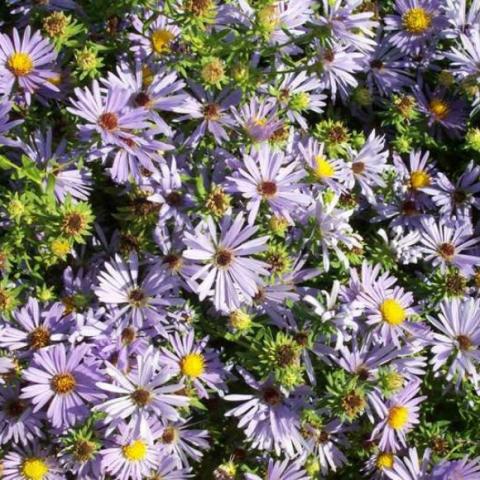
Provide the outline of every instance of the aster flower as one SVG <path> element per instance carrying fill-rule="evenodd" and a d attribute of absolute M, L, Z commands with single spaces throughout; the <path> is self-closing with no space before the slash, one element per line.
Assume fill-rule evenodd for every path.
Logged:
<path fill-rule="evenodd" d="M 300 208 L 310 203 L 310 197 L 298 191 L 301 186 L 299 182 L 307 173 L 294 161 L 288 162 L 282 151 L 272 151 L 268 144 L 263 144 L 256 148 L 252 148 L 250 154 L 245 154 L 243 158 L 243 165 L 235 175 L 226 178 L 231 182 L 228 191 L 235 193 L 241 193 L 248 201 L 247 207 L 249 211 L 248 222 L 253 225 L 258 214 L 262 202 L 267 203 L 273 214 L 285 218 L 293 225 L 291 213 Z"/>
<path fill-rule="evenodd" d="M 263 479 L 268 480 L 307 480 L 310 478 L 298 462 L 290 461 L 287 459 L 282 461 L 278 460 L 269 459 L 266 475 Z M 244 475 L 246 480 L 263 480 L 258 475 L 248 473 Z"/>
<path fill-rule="evenodd" d="M 97 382 L 97 387 L 115 397 L 97 405 L 95 409 L 104 412 L 113 419 L 143 416 L 145 418 L 150 414 L 158 416 L 166 420 L 178 420 L 180 416 L 176 408 L 186 406 L 189 402 L 187 397 L 173 393 L 183 389 L 183 384 L 167 384 L 172 375 L 167 369 L 160 367 L 160 351 L 154 351 L 153 347 L 149 347 L 143 354 L 136 357 L 136 369 L 132 370 L 127 373 L 121 371 L 110 363 L 106 363 L 105 373 L 114 382 Z"/>
<path fill-rule="evenodd" d="M 282 451 L 291 457 L 302 451 L 302 438 L 300 433 L 299 400 L 305 392 L 300 388 L 288 395 L 270 379 L 263 382 L 256 381 L 253 376 L 242 369 L 238 370 L 249 387 L 256 392 L 249 394 L 231 394 L 224 397 L 226 401 L 241 402 L 238 406 L 228 411 L 225 415 L 239 418 L 238 426 L 243 429 L 253 448 L 269 451 L 275 451 L 278 455 Z"/>
<path fill-rule="evenodd" d="M 446 25 L 446 21 L 441 10 L 439 0 L 396 0 L 395 3 L 396 14 L 385 16 L 385 30 L 391 32 L 389 40 L 394 46 L 407 53 L 414 54 L 418 54 L 427 44 L 438 36 Z"/>
<path fill-rule="evenodd" d="M 152 478 L 158 478 L 164 480 L 186 480 L 193 476 L 189 473 L 191 468 L 177 468 L 177 465 L 174 459 L 170 457 L 164 457 L 160 460 L 159 465 L 152 473 Z"/>
<path fill-rule="evenodd" d="M 444 300 L 440 305 L 440 312 L 437 319 L 431 316 L 428 317 L 429 321 L 436 329 L 433 338 L 434 342 L 431 347 L 434 356 L 431 361 L 434 372 L 438 372 L 440 368 L 448 362 L 449 366 L 446 378 L 450 381 L 454 380 L 458 389 L 462 380 L 468 379 L 478 388 L 479 377 L 477 371 L 477 366 L 480 360 L 480 300 L 471 298 Z"/>
<path fill-rule="evenodd" d="M 72 325 L 72 316 L 65 314 L 65 306 L 58 302 L 42 310 L 36 298 L 30 297 L 25 306 L 12 312 L 14 321 L 5 325 L 0 329 L 1 333 L 0 338 L 0 346 L 11 351 L 18 351 L 17 355 L 21 357 L 29 357 L 36 351 L 48 346 L 52 343 L 56 343 L 66 339 L 68 331 Z"/>
<path fill-rule="evenodd" d="M 173 375 L 180 375 L 182 382 L 191 383 L 201 398 L 209 398 L 207 388 L 217 392 L 221 392 L 227 389 L 226 385 L 224 381 L 226 377 L 226 371 L 216 351 L 207 347 L 208 341 L 208 336 L 197 343 L 194 337 L 194 332 L 191 328 L 186 334 L 182 335 L 176 333 L 168 337 L 171 349 L 162 348 L 162 355 L 159 361 L 170 370 Z"/>
<path fill-rule="evenodd" d="M 137 254 L 132 252 L 127 263 L 118 255 L 110 262 L 106 262 L 103 271 L 98 275 L 99 283 L 95 291 L 100 301 L 109 305 L 118 307 L 116 314 L 117 318 L 126 314 L 136 328 L 149 325 L 165 323 L 165 317 L 168 306 L 177 305 L 182 301 L 175 295 L 177 285 L 173 277 L 168 277 L 163 269 L 153 268 L 148 271 L 143 280 L 139 281 L 139 264 Z"/>
<path fill-rule="evenodd" d="M 469 35 L 462 34 L 459 39 L 460 41 L 458 46 L 452 46 L 451 50 L 444 55 L 450 62 L 452 73 L 461 80 L 472 76 L 477 77 L 480 73 L 480 31 L 474 28 Z"/>
<path fill-rule="evenodd" d="M 343 100 L 345 99 L 353 88 L 357 87 L 358 82 L 354 75 L 363 69 L 362 64 L 363 54 L 358 52 L 353 51 L 348 47 L 339 43 L 335 43 L 334 45 L 326 47 L 321 46 L 317 48 L 317 53 L 312 68 L 317 68 L 317 73 L 322 83 L 322 87 L 331 92 L 331 97 L 334 102 L 337 97 L 338 92 Z"/>
<path fill-rule="evenodd" d="M 320 143 L 315 139 L 309 136 L 306 142 L 298 144 L 298 148 L 302 156 L 305 163 L 305 168 L 309 174 L 309 180 L 331 189 L 338 195 L 342 193 L 345 189 L 342 183 L 344 182 L 347 168 L 346 163 L 341 159 L 329 159 L 324 151 L 325 147 L 323 143 Z"/>
<path fill-rule="evenodd" d="M 129 38 L 133 45 L 132 50 L 138 59 L 142 61 L 150 57 L 160 57 L 170 53 L 174 43 L 180 32 L 180 28 L 171 22 L 168 18 L 161 14 L 152 13 L 146 15 L 143 20 L 137 15 L 133 15 L 132 20 L 132 25 L 136 32 L 129 34 Z"/>
<path fill-rule="evenodd" d="M 24 121 L 20 120 L 9 120 L 9 114 L 11 110 L 13 104 L 5 100 L 0 102 L 0 145 L 12 146 L 16 146 L 18 144 L 14 141 L 4 136 L 7 132 Z"/>
<path fill-rule="evenodd" d="M 447 37 L 457 39 L 461 33 L 468 35 L 471 31 L 476 29 L 480 21 L 480 0 L 475 0 L 471 1 L 465 0 L 445 0 L 445 15 L 449 23 L 449 27 L 445 32 Z"/>
<path fill-rule="evenodd" d="M 426 450 L 422 459 L 419 459 L 416 448 L 410 448 L 408 451 L 408 455 L 402 458 L 396 457 L 391 468 L 384 470 L 384 474 L 391 480 L 429 480 L 428 468 L 430 461 L 430 451 Z"/>
<path fill-rule="evenodd" d="M 418 396 L 420 385 L 420 381 L 412 381 L 385 403 L 380 403 L 377 407 L 377 412 L 382 415 L 380 421 L 375 427 L 372 433 L 372 438 L 378 439 L 380 449 L 394 452 L 406 446 L 406 434 L 411 430 L 413 426 L 419 423 L 419 404 L 427 397 L 423 396 Z"/>
<path fill-rule="evenodd" d="M 411 191 L 415 192 L 426 191 L 436 180 L 437 171 L 433 163 L 429 161 L 430 152 L 426 151 L 422 155 L 421 151 L 412 150 L 409 155 L 408 165 L 397 155 L 393 156 L 394 163 L 397 175 L 400 177 L 404 187 Z"/>
<path fill-rule="evenodd" d="M 142 432 L 123 424 L 119 425 L 119 433 L 113 437 L 112 446 L 101 450 L 103 470 L 118 480 L 142 480 L 152 472 L 159 465 L 158 452 L 151 438 Z"/>
<path fill-rule="evenodd" d="M 189 97 L 176 111 L 185 114 L 175 119 L 178 121 L 189 119 L 199 120 L 200 122 L 193 132 L 188 138 L 186 142 L 188 146 L 195 148 L 207 133 L 211 134 L 218 146 L 229 139 L 229 135 L 226 130 L 234 130 L 236 126 L 234 118 L 230 112 L 232 107 L 236 106 L 240 102 L 241 96 L 241 91 L 237 90 L 224 89 L 217 95 L 205 90 L 199 85 L 191 82 L 190 87 L 195 97 Z"/>
<path fill-rule="evenodd" d="M 306 213 L 305 220 L 314 219 L 313 241 L 321 251 L 324 271 L 330 270 L 330 251 L 333 250 L 340 261 L 347 267 L 349 263 L 347 257 L 340 247 L 343 245 L 345 248 L 352 249 L 361 245 L 359 236 L 354 233 L 352 228 L 348 221 L 353 212 L 350 210 L 343 210 L 336 208 L 340 197 L 335 196 L 327 202 L 320 195 L 316 201 Z"/>
<path fill-rule="evenodd" d="M 347 188 L 352 189 L 358 183 L 362 192 L 370 203 L 375 203 L 375 197 L 372 187 L 384 187 L 385 183 L 382 178 L 382 175 L 385 170 L 388 156 L 388 151 L 384 151 L 385 145 L 385 140 L 383 136 L 377 136 L 373 129 L 364 145 L 358 152 L 349 147 L 349 155 L 351 162 L 350 166 L 351 170 L 346 181 Z"/>
<path fill-rule="evenodd" d="M 77 98 L 72 100 L 73 107 L 66 108 L 71 113 L 84 119 L 88 123 L 78 126 L 82 140 L 89 140 L 94 133 L 99 134 L 104 145 L 112 144 L 122 147 L 130 141 L 134 143 L 140 142 L 137 135 L 132 131 L 145 129 L 150 126 L 147 121 L 149 113 L 145 108 L 129 108 L 130 96 L 127 91 L 116 86 L 109 87 L 106 92 L 100 88 L 98 82 L 94 80 L 92 86 L 92 90 L 76 88 L 75 93 Z"/>
<path fill-rule="evenodd" d="M 209 435 L 208 430 L 193 429 L 189 427 L 188 420 L 176 422 L 167 422 L 160 430 L 157 444 L 161 456 L 169 459 L 176 468 L 180 470 L 189 466 L 192 460 L 198 462 L 202 460 L 203 456 L 203 450 L 207 450 L 210 446 L 208 439 Z"/>
<path fill-rule="evenodd" d="M 236 120 L 250 139 L 255 142 L 263 142 L 270 139 L 276 131 L 283 124 L 277 119 L 276 112 L 275 103 L 272 99 L 259 101 L 252 97 L 249 103 L 244 104 L 240 109 L 232 106 L 232 112 Z"/>
<path fill-rule="evenodd" d="M 18 385 L 15 385 L 0 389 L 0 444 L 21 444 L 24 446 L 34 443 L 43 437 L 41 421 L 42 414 L 32 414 L 32 406 L 24 400 L 20 399 L 20 391 Z"/>
<path fill-rule="evenodd" d="M 208 296 L 213 296 L 215 308 L 222 311 L 230 311 L 239 308 L 242 302 L 251 303 L 252 299 L 257 293 L 260 282 L 260 275 L 268 275 L 267 264 L 249 257 L 264 251 L 268 237 L 264 236 L 249 240 L 257 231 L 259 227 L 245 226 L 244 214 L 239 214 L 234 220 L 224 217 L 220 225 L 220 237 L 218 237 L 216 225 L 210 217 L 206 221 L 203 229 L 197 228 L 193 233 L 185 232 L 185 241 L 187 248 L 182 254 L 185 258 L 199 262 L 197 271 L 191 280 L 201 279 L 202 281 L 197 290 L 201 301 Z"/>
<path fill-rule="evenodd" d="M 39 87 L 43 86 L 53 90 L 58 90 L 56 86 L 48 80 L 56 74 L 53 70 L 53 63 L 56 59 L 57 55 L 51 43 L 47 40 L 43 39 L 38 31 L 32 34 L 30 25 L 26 27 L 21 40 L 19 33 L 15 28 L 13 31 L 13 41 L 5 34 L 0 34 L 0 76 L 2 83 L 1 91 L 8 96 L 11 93 L 16 83 L 25 95 L 27 103 L 30 103 L 31 96 Z"/>
<path fill-rule="evenodd" d="M 467 224 L 455 226 L 448 226 L 441 223 L 437 223 L 431 218 L 426 218 L 422 222 L 420 251 L 425 255 L 424 260 L 432 263 L 432 267 L 439 267 L 442 273 L 446 272 L 448 267 L 453 266 L 457 267 L 464 275 L 471 276 L 475 266 L 480 264 L 480 257 L 473 254 L 464 253 L 479 243 L 480 239 L 476 237 L 472 237 L 471 227 Z"/>
<path fill-rule="evenodd" d="M 91 173 L 87 170 L 83 169 L 79 170 L 72 162 L 68 160 L 66 150 L 67 143 L 64 138 L 59 142 L 55 150 L 53 148 L 53 138 L 52 129 L 49 127 L 44 135 L 39 129 L 32 134 L 31 142 L 22 144 L 22 148 L 28 157 L 32 160 L 40 167 L 46 170 L 54 179 L 54 192 L 55 196 L 59 202 L 64 202 L 68 194 L 76 200 L 87 200 L 91 189 Z"/>
<path fill-rule="evenodd" d="M 99 397 L 93 384 L 100 377 L 89 368 L 85 361 L 85 356 L 89 349 L 89 345 L 83 345 L 67 350 L 63 343 L 46 349 L 39 350 L 34 356 L 30 365 L 21 375 L 28 384 L 22 388 L 21 399 L 30 399 L 34 406 L 33 412 L 37 412 L 48 405 L 46 415 L 55 428 L 64 428 L 72 426 L 86 418 L 89 413 L 88 402 L 94 401 Z"/>
<path fill-rule="evenodd" d="M 480 474 L 480 458 L 472 459 L 466 457 L 459 460 L 449 461 L 443 461 L 434 467 L 431 476 L 431 480 L 454 480 L 458 479 L 465 480 L 476 480 Z"/>
<path fill-rule="evenodd" d="M 2 460 L 3 474 L 2 480 L 61 480 L 64 476 L 59 467 L 53 455 L 51 455 L 46 451 L 38 447 L 32 449 L 28 448 L 22 450 L 16 447 L 13 450 L 8 452 Z"/>
<path fill-rule="evenodd" d="M 373 49 L 376 43 L 373 38 L 375 34 L 372 29 L 379 26 L 379 22 L 373 19 L 375 13 L 371 11 L 365 11 L 359 12 L 358 9 L 362 4 L 362 0 L 334 0 L 333 2 L 328 0 L 322 0 L 323 14 L 313 22 L 329 30 L 331 36 L 330 41 L 333 44 L 339 42 L 343 42 L 352 47 L 363 52 L 367 52 Z"/>

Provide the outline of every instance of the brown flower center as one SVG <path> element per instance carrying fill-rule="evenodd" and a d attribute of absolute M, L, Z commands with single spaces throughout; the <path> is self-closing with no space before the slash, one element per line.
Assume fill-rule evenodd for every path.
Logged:
<path fill-rule="evenodd" d="M 85 228 L 86 222 L 85 218 L 81 213 L 73 212 L 66 215 L 63 220 L 62 229 L 66 234 L 71 235 L 77 235 L 81 233 Z"/>
<path fill-rule="evenodd" d="M 84 440 L 80 440 L 75 444 L 73 452 L 75 459 L 81 462 L 85 462 L 91 459 L 96 448 L 94 443 Z"/>
<path fill-rule="evenodd" d="M 224 248 L 220 248 L 216 253 L 215 256 L 214 261 L 217 266 L 222 268 L 226 268 L 230 266 L 232 263 L 234 259 L 234 257 L 233 253 L 229 250 Z"/>
<path fill-rule="evenodd" d="M 136 105 L 140 107 L 144 107 L 148 106 L 149 103 L 151 99 L 150 99 L 149 95 L 144 92 L 139 92 L 135 97 L 134 101 Z"/>
<path fill-rule="evenodd" d="M 130 396 L 134 403 L 139 406 L 142 407 L 148 404 L 152 399 L 152 397 L 151 392 L 145 389 L 141 388 L 137 388 Z"/>
<path fill-rule="evenodd" d="M 115 113 L 111 112 L 106 112 L 102 114 L 101 114 L 98 120 L 98 124 L 104 129 L 108 131 L 113 131 L 117 129 L 118 127 L 118 117 Z"/>
<path fill-rule="evenodd" d="M 179 207 L 183 205 L 184 201 L 183 195 L 179 192 L 173 191 L 168 194 L 167 194 L 165 198 L 168 205 L 174 207 Z"/>
<path fill-rule="evenodd" d="M 138 288 L 133 288 L 129 293 L 128 299 L 130 304 L 136 307 L 140 307 L 144 305 L 146 298 L 146 297 L 142 289 Z"/>
<path fill-rule="evenodd" d="M 75 377 L 70 373 L 63 373 L 54 375 L 51 381 L 51 387 L 55 393 L 62 394 L 67 394 L 74 390 L 77 383 Z"/>
<path fill-rule="evenodd" d="M 258 186 L 258 191 L 264 198 L 268 199 L 272 198 L 276 195 L 278 190 L 277 187 L 276 183 L 271 181 L 262 181 Z"/>
<path fill-rule="evenodd" d="M 455 247 L 453 244 L 449 243 L 442 243 L 438 248 L 438 252 L 444 259 L 449 261 L 452 260 L 455 253 Z"/>
<path fill-rule="evenodd" d="M 464 351 L 468 351 L 472 348 L 473 344 L 471 340 L 468 336 L 464 335 L 460 335 L 456 337 L 460 350 Z"/>
<path fill-rule="evenodd" d="M 178 437 L 178 433 L 176 429 L 172 426 L 167 426 L 164 430 L 161 439 L 162 443 L 166 444 L 170 444 L 174 442 L 175 442 Z"/>
<path fill-rule="evenodd" d="M 30 333 L 28 337 L 29 343 L 32 348 L 36 350 L 45 347 L 49 344 L 50 338 L 50 333 L 48 329 L 41 326 L 36 328 Z"/>
<path fill-rule="evenodd" d="M 121 335 L 121 340 L 124 345 L 129 345 L 137 338 L 136 331 L 133 327 L 127 327 L 122 330 Z"/>
<path fill-rule="evenodd" d="M 27 407 L 27 403 L 22 400 L 17 398 L 18 399 L 11 399 L 7 401 L 4 405 L 4 410 L 9 417 L 17 418 L 21 416 L 26 409 Z"/>
<path fill-rule="evenodd" d="M 218 105 L 213 103 L 211 104 L 204 105 L 203 112 L 205 119 L 209 120 L 210 121 L 214 121 L 219 120 L 220 116 L 220 109 Z"/>
<path fill-rule="evenodd" d="M 351 167 L 353 172 L 356 174 L 362 174 L 365 170 L 365 164 L 362 162 L 354 162 Z"/>
<path fill-rule="evenodd" d="M 272 386 L 266 388 L 263 392 L 263 400 L 269 405 L 274 406 L 280 403 L 282 399 L 282 395 L 280 391 L 274 387 Z"/>

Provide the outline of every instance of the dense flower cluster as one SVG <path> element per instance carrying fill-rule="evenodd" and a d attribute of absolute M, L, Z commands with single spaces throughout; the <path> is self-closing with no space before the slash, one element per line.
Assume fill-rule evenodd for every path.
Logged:
<path fill-rule="evenodd" d="M 0 9 L 0 477 L 5 480 L 180 480 L 189 478 L 227 480 L 389 479 L 394 480 L 480 480 L 480 132 L 480 2 L 476 0 L 45 0 L 5 0 Z"/>

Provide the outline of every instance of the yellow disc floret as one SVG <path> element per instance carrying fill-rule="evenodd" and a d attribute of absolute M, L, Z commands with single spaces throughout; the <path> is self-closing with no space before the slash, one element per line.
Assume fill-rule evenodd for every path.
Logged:
<path fill-rule="evenodd" d="M 380 469 L 389 469 L 393 468 L 394 462 L 394 456 L 392 453 L 386 452 L 382 452 L 377 456 L 376 463 L 376 467 Z"/>
<path fill-rule="evenodd" d="M 393 299 L 386 299 L 380 306 L 380 310 L 383 320 L 390 325 L 395 326 L 402 324 L 405 320 L 407 315 L 405 310 L 399 303 L 399 302 Z"/>
<path fill-rule="evenodd" d="M 170 45 L 175 35 L 171 31 L 163 29 L 158 29 L 153 32 L 151 38 L 151 42 L 152 48 L 156 54 L 160 54 L 168 52 L 170 49 Z"/>
<path fill-rule="evenodd" d="M 28 53 L 24 52 L 16 52 L 9 56 L 7 63 L 10 70 L 17 76 L 25 76 L 29 74 L 33 69 L 33 61 L 31 57 Z"/>
<path fill-rule="evenodd" d="M 21 470 L 23 475 L 25 479 L 32 480 L 43 480 L 48 473 L 49 469 L 45 461 L 39 458 L 27 458 L 23 463 Z"/>
<path fill-rule="evenodd" d="M 124 457 L 128 460 L 132 462 L 144 460 L 147 454 L 147 445 L 143 440 L 138 439 L 133 441 L 129 444 L 122 447 L 122 452 Z"/>
<path fill-rule="evenodd" d="M 419 35 L 423 33 L 429 29 L 432 23 L 432 15 L 423 8 L 419 7 L 415 7 L 408 10 L 403 14 L 402 19 L 402 23 L 405 29 L 410 33 L 414 35 Z"/>
<path fill-rule="evenodd" d="M 412 189 L 418 189 L 426 187 L 430 185 L 431 181 L 430 175 L 425 171 L 421 170 L 416 170 L 411 172 L 410 179 L 410 185 Z"/>
<path fill-rule="evenodd" d="M 314 166 L 313 173 L 315 178 L 319 179 L 330 178 L 334 175 L 335 171 L 332 166 L 325 157 L 321 155 L 317 155 L 314 160 Z"/>
<path fill-rule="evenodd" d="M 205 369 L 205 360 L 202 354 L 196 353 L 190 353 L 183 357 L 180 363 L 180 366 L 182 374 L 192 378 L 197 378 L 202 375 Z"/>
<path fill-rule="evenodd" d="M 403 428 L 406 424 L 408 420 L 409 412 L 407 407 L 403 406 L 392 406 L 389 411 L 387 422 L 389 426 L 393 429 L 398 430 Z"/>
<path fill-rule="evenodd" d="M 448 103 L 446 101 L 436 98 L 434 98 L 430 101 L 429 108 L 431 112 L 437 120 L 441 120 L 445 119 L 448 115 L 450 110 Z"/>

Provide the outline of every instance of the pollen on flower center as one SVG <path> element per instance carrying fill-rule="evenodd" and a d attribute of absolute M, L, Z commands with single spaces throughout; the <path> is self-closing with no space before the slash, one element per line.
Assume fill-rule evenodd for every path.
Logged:
<path fill-rule="evenodd" d="M 404 406 L 395 406 L 390 408 L 387 421 L 390 427 L 396 430 L 400 429 L 404 427 L 408 420 L 408 408 Z"/>
<path fill-rule="evenodd" d="M 268 199 L 274 197 L 277 193 L 278 189 L 276 183 L 271 181 L 262 181 L 258 186 L 258 191 L 264 198 Z"/>
<path fill-rule="evenodd" d="M 33 61 L 31 57 L 28 53 L 24 52 L 16 52 L 9 56 L 7 63 L 10 70 L 17 76 L 25 76 L 29 74 L 33 69 Z"/>
<path fill-rule="evenodd" d="M 330 178 L 334 175 L 335 171 L 331 164 L 327 160 L 323 155 L 317 155 L 314 160 L 315 165 L 313 171 L 314 176 L 318 179 Z"/>
<path fill-rule="evenodd" d="M 224 248 L 221 248 L 217 250 L 217 251 L 214 258 L 215 265 L 218 267 L 225 268 L 229 267 L 233 261 L 234 257 L 233 253 L 229 250 Z"/>
<path fill-rule="evenodd" d="M 134 403 L 137 405 L 142 407 L 148 404 L 152 399 L 152 397 L 151 392 L 145 389 L 141 388 L 137 388 L 130 396 Z"/>
<path fill-rule="evenodd" d="M 419 7 L 415 7 L 408 10 L 403 14 L 402 19 L 402 23 L 405 29 L 410 33 L 414 35 L 419 35 L 423 33 L 429 29 L 432 23 L 432 15 L 423 8 Z"/>
<path fill-rule="evenodd" d="M 202 354 L 198 353 L 190 353 L 183 357 L 180 362 L 180 367 L 182 374 L 192 378 L 197 378 L 202 375 L 205 369 L 205 360 Z"/>
<path fill-rule="evenodd" d="M 29 458 L 24 461 L 22 467 L 22 472 L 23 476 L 29 480 L 43 480 L 46 475 L 48 474 L 49 470 L 47 464 L 41 458 Z"/>
<path fill-rule="evenodd" d="M 386 452 L 382 452 L 377 456 L 376 463 L 377 468 L 382 469 L 389 469 L 393 468 L 394 462 L 394 456 L 392 453 Z"/>
<path fill-rule="evenodd" d="M 410 185 L 412 189 L 418 189 L 426 187 L 430 185 L 431 181 L 430 176 L 426 171 L 420 170 L 416 170 L 411 172 L 410 179 Z"/>
<path fill-rule="evenodd" d="M 440 99 L 435 98 L 430 101 L 429 108 L 432 113 L 437 120 L 441 120 L 445 119 L 448 115 L 450 110 L 449 104 L 445 101 Z"/>
<path fill-rule="evenodd" d="M 453 259 L 455 252 L 455 247 L 453 244 L 449 243 L 442 243 L 438 248 L 439 253 L 445 260 L 449 261 Z"/>
<path fill-rule="evenodd" d="M 153 32 L 151 38 L 151 42 L 152 48 L 155 53 L 159 54 L 167 52 L 170 50 L 170 45 L 175 35 L 171 31 L 163 29 L 158 29 Z"/>
<path fill-rule="evenodd" d="M 30 345 L 34 350 L 45 347 L 49 344 L 50 338 L 50 333 L 48 329 L 44 327 L 39 326 L 30 333 L 28 337 Z"/>
<path fill-rule="evenodd" d="M 380 306 L 380 310 L 382 317 L 383 321 L 393 326 L 401 325 L 405 320 L 407 315 L 405 310 L 396 300 L 392 299 L 386 299 Z"/>
<path fill-rule="evenodd" d="M 106 112 L 102 114 L 101 114 L 98 120 L 98 124 L 104 129 L 108 131 L 113 131 L 117 129 L 118 125 L 118 117 L 115 113 L 111 112 Z"/>
<path fill-rule="evenodd" d="M 51 381 L 51 386 L 54 391 L 59 394 L 65 394 L 69 393 L 74 390 L 77 383 L 75 377 L 70 373 L 62 373 L 54 376 Z"/>
<path fill-rule="evenodd" d="M 147 445 L 143 440 L 137 439 L 129 444 L 122 447 L 122 451 L 123 455 L 127 460 L 132 461 L 140 461 L 146 458 L 147 452 Z"/>

